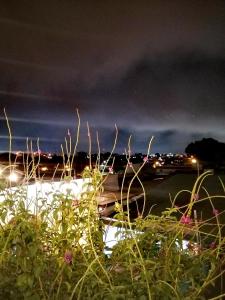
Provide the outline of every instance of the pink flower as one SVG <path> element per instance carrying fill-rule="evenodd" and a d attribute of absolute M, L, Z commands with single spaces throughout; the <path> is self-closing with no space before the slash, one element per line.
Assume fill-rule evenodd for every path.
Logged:
<path fill-rule="evenodd" d="M 71 136 L 70 130 L 68 128 L 67 135 L 70 136 Z"/>
<path fill-rule="evenodd" d="M 109 173 L 113 174 L 113 167 L 111 165 L 109 168 Z"/>
<path fill-rule="evenodd" d="M 216 247 L 216 242 L 214 241 L 210 243 L 210 246 L 209 244 L 210 249 L 215 249 Z"/>
<path fill-rule="evenodd" d="M 182 215 L 181 219 L 180 220 L 181 223 L 186 225 L 190 225 L 192 222 L 192 218 L 191 220 L 190 216 L 186 215 L 188 216 Z"/>
<path fill-rule="evenodd" d="M 72 201 L 72 207 L 76 207 L 79 206 L 79 200 L 75 199 Z"/>
<path fill-rule="evenodd" d="M 66 264 L 71 264 L 72 262 L 72 252 L 70 251 L 66 251 L 64 255 L 64 260 Z"/>
<path fill-rule="evenodd" d="M 217 216 L 219 214 L 219 210 L 218 210 L 214 208 L 213 211 L 213 215 Z"/>
<path fill-rule="evenodd" d="M 199 194 L 197 193 L 193 195 L 195 196 L 192 198 L 196 201 L 200 200 L 199 199 Z"/>

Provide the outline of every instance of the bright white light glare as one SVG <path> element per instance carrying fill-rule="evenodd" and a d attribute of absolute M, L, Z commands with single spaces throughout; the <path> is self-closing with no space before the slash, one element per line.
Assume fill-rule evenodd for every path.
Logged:
<path fill-rule="evenodd" d="M 196 164 L 197 162 L 198 161 L 194 158 L 193 157 L 191 161 L 193 163 L 191 164 Z"/>
<path fill-rule="evenodd" d="M 18 175 L 16 173 L 12 172 L 8 177 L 8 180 L 11 182 L 17 182 L 18 180 Z"/>
<path fill-rule="evenodd" d="M 0 167 L 0 176 L 3 172 L 3 171 Z"/>

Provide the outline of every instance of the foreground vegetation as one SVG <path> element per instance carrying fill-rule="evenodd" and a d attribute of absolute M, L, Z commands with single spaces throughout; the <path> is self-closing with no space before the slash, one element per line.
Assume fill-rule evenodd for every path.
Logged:
<path fill-rule="evenodd" d="M 2 190 L 1 195 L 3 199 L 0 205 L 0 299 L 177 299 L 209 299 L 213 289 L 214 299 L 223 299 L 223 291 L 212 286 L 218 285 L 223 277 L 225 259 L 224 254 L 224 247 L 225 239 L 221 233 L 223 226 L 220 222 L 220 216 L 224 213 L 212 205 L 212 217 L 202 222 L 195 208 L 196 201 L 208 201 L 212 203 L 210 195 L 202 200 L 197 198 L 202 182 L 211 173 L 206 173 L 200 176 L 196 182 L 190 195 L 190 203 L 181 207 L 175 206 L 175 199 L 171 202 L 171 206 L 159 216 L 150 214 L 144 218 L 141 213 L 134 221 L 130 219 L 129 211 L 124 211 L 119 200 L 116 205 L 116 215 L 110 225 L 118 226 L 118 234 L 122 235 L 121 240 L 111 249 L 107 249 L 103 238 L 104 232 L 107 228 L 99 216 L 96 197 L 102 190 L 103 177 L 97 168 L 93 169 L 87 168 L 83 174 L 84 178 L 91 178 L 90 182 L 85 183 L 86 187 L 79 200 L 75 199 L 72 189 L 68 188 L 64 193 L 56 190 L 51 192 L 52 200 L 51 206 L 39 195 L 33 200 L 36 204 L 35 213 L 29 209 L 26 199 L 26 183 L 14 189 Z M 211 230 L 204 231 L 207 226 L 211 226 Z M 71 180 L 67 177 L 63 182 Z"/>
<path fill-rule="evenodd" d="M 225 199 L 225 195 L 210 195 L 204 186 L 204 198 L 201 198 L 200 190 L 205 179 L 211 175 L 209 171 L 198 177 L 190 193 L 189 203 L 177 207 L 177 198 L 185 191 L 181 191 L 171 201 L 171 205 L 160 214 L 156 215 L 150 213 L 144 217 L 144 207 L 140 211 L 136 219 L 131 219 L 129 208 L 129 194 L 134 180 L 138 180 L 144 192 L 144 187 L 138 176 L 145 162 L 138 171 L 134 171 L 134 176 L 128 185 L 127 204 L 126 212 L 118 199 L 115 206 L 116 213 L 109 224 L 118 228 L 117 236 L 121 238 L 118 243 L 110 249 L 104 240 L 108 229 L 98 212 L 97 196 L 102 193 L 105 178 L 99 170 L 99 162 L 86 168 L 82 174 L 85 181 L 82 193 L 77 197 L 70 186 L 71 176 L 62 176 L 61 184 L 66 186 L 65 190 L 53 189 L 46 195 L 37 192 L 30 203 L 27 197 L 27 188 L 30 179 L 37 181 L 41 179 L 31 175 L 36 173 L 36 165 L 31 165 L 27 160 L 27 172 L 25 180 L 19 186 L 12 188 L 2 187 L 0 195 L 0 299 L 30 299 L 34 300 L 43 299 L 47 300 L 60 299 L 141 299 L 163 300 L 176 299 L 184 300 L 195 299 L 223 299 L 225 295 L 223 288 L 223 277 L 225 270 L 225 258 L 224 254 L 225 238 L 223 234 L 223 225 L 221 221 L 224 211 L 219 211 L 213 198 Z M 72 161 L 64 161 L 65 165 L 72 165 L 79 134 L 79 123 L 78 132 L 74 150 L 72 150 L 70 137 L 66 144 L 67 157 Z M 211 214 L 208 219 L 203 220 L 197 208 L 200 202 L 210 204 Z M 129 155 L 127 155 L 127 165 L 130 166 Z M 124 190 L 122 182 L 121 195 Z M 221 179 L 221 187 L 225 190 Z"/>

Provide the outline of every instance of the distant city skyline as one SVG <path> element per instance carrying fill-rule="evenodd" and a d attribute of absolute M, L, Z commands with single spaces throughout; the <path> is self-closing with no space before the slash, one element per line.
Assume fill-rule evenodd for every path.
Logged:
<path fill-rule="evenodd" d="M 221 0 L 209 1 L 140 1 L 134 0 L 117 2 L 75 1 L 47 1 L 29 2 L 22 0 L 2 3 L 0 13 L 0 32 L 2 41 L 0 47 L 0 152 L 8 150 L 8 131 L 4 114 L 5 109 L 9 120 L 13 138 L 13 147 L 14 151 L 26 149 L 26 137 L 35 140 L 40 139 L 40 148 L 44 151 L 60 152 L 60 144 L 64 144 L 68 129 L 74 137 L 77 121 L 75 109 L 79 109 L 81 121 L 81 132 L 78 150 L 87 150 L 88 140 L 86 126 L 86 121 L 90 125 L 94 151 L 97 131 L 99 135 L 100 144 L 102 152 L 111 150 L 115 134 L 114 123 L 119 129 L 118 144 L 115 151 L 122 153 L 127 146 L 129 136 L 132 135 L 132 148 L 134 152 L 146 152 L 149 139 L 154 136 L 151 152 L 184 152 L 186 146 L 193 141 L 210 137 L 225 143 L 224 128 L 225 124 L 225 2 Z"/>

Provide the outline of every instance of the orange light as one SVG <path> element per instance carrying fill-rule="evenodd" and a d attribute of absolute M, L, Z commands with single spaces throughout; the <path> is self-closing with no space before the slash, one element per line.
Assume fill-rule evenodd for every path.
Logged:
<path fill-rule="evenodd" d="M 47 171 L 48 169 L 46 166 L 44 167 L 43 168 L 42 166 L 41 171 Z"/>

